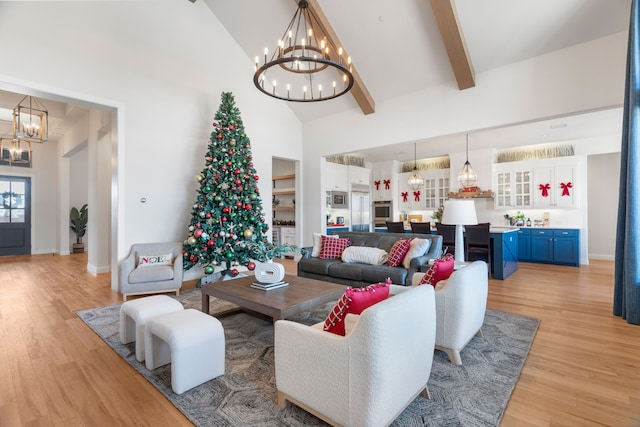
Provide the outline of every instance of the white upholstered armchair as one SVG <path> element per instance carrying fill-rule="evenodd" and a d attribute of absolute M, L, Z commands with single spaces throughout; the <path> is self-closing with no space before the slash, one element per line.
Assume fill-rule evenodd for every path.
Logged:
<path fill-rule="evenodd" d="M 133 244 L 129 256 L 122 261 L 120 265 L 119 283 L 124 302 L 129 295 L 135 295 L 174 292 L 178 295 L 183 282 L 183 275 L 182 242 L 170 242 L 166 243 L 155 243 Z"/>
<path fill-rule="evenodd" d="M 383 426 L 391 423 L 419 394 L 428 399 L 427 382 L 429 378 L 434 354 L 435 323 L 434 291 L 432 286 L 420 286 L 390 297 L 368 308 L 359 315 L 348 314 L 345 322 L 347 333 L 343 336 L 323 331 L 323 323 L 308 326 L 285 320 L 277 321 L 275 325 L 275 367 L 279 408 L 284 408 L 286 399 L 333 425 L 354 426 Z M 392 285 L 391 294 L 398 288 L 408 288 Z"/>
<path fill-rule="evenodd" d="M 457 270 L 445 281 L 439 282 L 435 289 L 436 312 L 437 314 L 435 347 L 446 352 L 451 362 L 457 365 L 462 365 L 460 352 L 475 335 L 482 336 L 481 328 L 483 324 L 486 310 L 488 290 L 488 277 L 487 264 L 483 261 L 475 261 L 467 266 Z M 413 277 L 414 286 L 420 282 L 425 273 L 416 273 Z M 431 285 L 419 285 L 422 287 Z"/>

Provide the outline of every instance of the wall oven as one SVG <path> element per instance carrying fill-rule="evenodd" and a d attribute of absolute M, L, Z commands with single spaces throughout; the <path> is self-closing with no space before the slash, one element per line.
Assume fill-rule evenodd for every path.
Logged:
<path fill-rule="evenodd" d="M 393 221 L 393 209 L 391 201 L 377 201 L 373 203 L 374 217 L 374 225 L 377 227 L 382 227 L 386 226 L 386 221 Z"/>

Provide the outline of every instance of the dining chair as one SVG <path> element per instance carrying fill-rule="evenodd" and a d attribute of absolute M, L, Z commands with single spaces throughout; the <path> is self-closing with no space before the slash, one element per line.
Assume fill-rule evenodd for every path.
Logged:
<path fill-rule="evenodd" d="M 431 223 L 429 222 L 410 222 L 411 228 L 413 233 L 427 234 L 431 234 Z"/>
<path fill-rule="evenodd" d="M 386 224 L 388 232 L 397 233 L 403 233 L 405 232 L 404 227 L 404 223 L 400 221 L 401 222 L 391 222 L 387 221 Z"/>
<path fill-rule="evenodd" d="M 480 223 L 477 225 L 469 225 L 465 226 L 465 260 L 472 261 L 478 259 L 478 255 L 482 255 L 482 259 L 486 257 L 489 273 L 491 273 L 491 253 L 490 230 L 490 223 Z"/>
<path fill-rule="evenodd" d="M 442 244 L 443 248 L 443 254 L 448 253 L 455 254 L 455 250 L 456 226 L 454 225 L 445 225 L 441 223 L 437 222 L 436 225 L 437 234 L 442 236 L 443 240 Z"/>

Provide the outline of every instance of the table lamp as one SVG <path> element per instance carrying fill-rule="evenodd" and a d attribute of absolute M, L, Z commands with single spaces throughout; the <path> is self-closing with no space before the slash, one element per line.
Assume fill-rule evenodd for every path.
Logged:
<path fill-rule="evenodd" d="M 447 225 L 456 225 L 455 246 L 455 262 L 460 263 L 464 262 L 464 246 L 463 225 L 476 225 L 478 224 L 474 201 L 472 200 L 463 200 L 458 199 L 445 201 L 441 223 Z"/>

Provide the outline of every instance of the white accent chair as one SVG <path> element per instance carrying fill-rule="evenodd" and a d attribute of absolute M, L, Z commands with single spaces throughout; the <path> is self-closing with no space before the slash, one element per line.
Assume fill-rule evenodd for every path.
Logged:
<path fill-rule="evenodd" d="M 131 295 L 137 295 L 174 292 L 178 295 L 183 282 L 183 273 L 182 242 L 169 242 L 167 243 L 155 243 L 133 244 L 129 255 L 120 263 L 120 290 L 123 295 L 123 301 L 127 301 L 127 297 Z M 147 266 L 139 268 L 139 256 L 164 255 L 170 252 L 172 256 L 172 265 Z"/>
<path fill-rule="evenodd" d="M 408 287 L 391 285 L 392 296 L 366 309 L 359 315 L 348 314 L 345 320 L 346 337 L 323 331 L 323 323 L 309 326 L 281 319 L 275 323 L 275 364 L 278 405 L 282 410 L 287 400 L 333 425 L 352 426 L 387 426 L 419 395 L 429 399 L 427 385 L 433 361 L 435 337 L 435 302 L 433 286 Z M 408 289 L 404 292 L 397 293 L 400 288 Z"/>
<path fill-rule="evenodd" d="M 487 264 L 483 261 L 476 261 L 466 266 L 454 271 L 449 279 L 441 281 L 435 286 L 436 326 L 436 335 L 435 348 L 446 352 L 452 364 L 458 365 L 462 364 L 460 352 L 471 340 L 476 335 L 482 337 L 481 328 L 483 324 L 486 310 L 488 290 L 488 275 Z M 425 273 L 416 273 L 413 277 L 413 286 L 417 285 Z M 431 285 L 422 285 L 418 287 L 427 286 Z"/>

